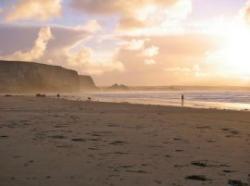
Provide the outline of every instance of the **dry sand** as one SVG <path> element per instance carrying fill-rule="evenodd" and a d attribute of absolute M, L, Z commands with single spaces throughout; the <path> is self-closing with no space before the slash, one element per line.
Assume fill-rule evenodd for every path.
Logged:
<path fill-rule="evenodd" d="M 152 186 L 156 185 L 173 186 L 185 186 L 208 185 L 218 186 L 229 185 L 249 185 L 250 179 L 250 112 L 224 111 L 212 110 L 123 104 L 69 101 L 60 99 L 21 97 L 0 97 L 0 186 L 101 186 L 105 185 L 114 186 Z"/>

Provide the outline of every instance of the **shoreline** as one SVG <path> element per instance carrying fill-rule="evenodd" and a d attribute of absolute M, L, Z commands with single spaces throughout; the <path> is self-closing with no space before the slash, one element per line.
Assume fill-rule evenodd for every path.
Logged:
<path fill-rule="evenodd" d="M 60 98 L 63 98 L 68 100 L 85 101 L 92 97 L 91 101 L 101 102 L 108 103 L 121 103 L 121 104 L 125 103 L 145 105 L 156 105 L 169 107 L 177 107 L 182 108 L 182 103 L 181 99 L 177 99 L 179 95 L 183 94 L 182 92 L 178 92 L 174 91 L 157 94 L 159 93 L 155 92 L 152 94 L 147 94 L 151 91 L 135 92 L 130 93 L 126 92 L 121 92 L 121 96 L 117 96 L 118 92 L 85 92 L 72 94 L 68 93 L 64 93 L 60 94 Z M 206 99 L 206 96 L 203 100 L 199 98 L 200 95 L 193 94 L 192 92 L 186 93 L 187 94 L 186 98 L 184 102 L 184 107 L 187 108 L 210 109 L 225 110 L 246 111 L 250 111 L 250 103 L 241 101 L 241 96 L 245 96 L 247 95 L 234 95 L 235 91 L 230 93 L 231 97 L 236 96 L 236 97 L 230 99 L 237 99 L 240 101 L 225 101 L 229 98 L 225 99 L 219 94 L 214 99 L 218 99 L 218 101 L 214 101 L 213 99 Z M 57 93 L 49 93 L 45 94 L 41 94 L 48 98 L 57 98 Z M 32 97 L 36 95 L 31 93 L 32 94 L 11 94 L 9 96 L 27 96 Z M 9 94 L 5 94 L 0 94 L 0 96 L 4 96 Z M 207 97 L 212 96 L 208 94 Z"/>
<path fill-rule="evenodd" d="M 37 184 L 59 186 L 65 186 L 72 185 L 76 186 L 85 185 L 97 186 L 102 185 L 112 185 L 131 186 L 138 185 L 150 186 L 161 185 L 180 186 L 209 185 L 213 186 L 224 185 L 230 185 L 230 183 L 241 183 L 246 185 L 250 183 L 250 116 L 248 111 L 239 111 L 175 107 L 169 106 L 144 105 L 125 103 L 110 103 L 79 101 L 73 101 L 62 99 L 12 96 L 14 97 L 0 97 L 0 149 L 4 149 L 0 156 L 0 184 L 14 186 L 32 186 Z"/>
<path fill-rule="evenodd" d="M 180 106 L 173 104 L 161 104 L 147 103 L 137 102 L 119 101 L 113 101 L 95 100 L 91 100 L 91 102 L 96 103 L 104 103 L 123 104 L 137 105 L 148 106 L 156 106 L 174 108 L 178 108 L 197 109 L 213 110 L 224 111 L 233 111 L 246 112 L 250 112 L 250 109 L 246 108 L 248 109 L 241 108 L 243 109 L 237 108 L 229 108 L 215 107 L 217 106 L 212 107 L 206 106 L 208 107 L 198 106 L 193 106 L 189 104 L 183 106 L 182 107 L 180 102 Z M 74 96 L 66 96 L 62 95 L 59 99 L 56 95 L 57 94 L 50 94 L 46 96 L 43 98 L 52 99 L 58 99 L 71 101 L 82 102 L 88 102 L 90 101 L 86 98 L 88 97 L 87 95 L 85 99 Z M 31 94 L 29 95 L 10 95 L 9 97 L 16 97 L 37 98 L 36 95 Z M 3 95 L 0 96 L 4 97 L 8 97 L 7 94 Z M 213 103 L 216 104 L 216 102 Z M 45 93 L 44 95 L 46 95 Z M 211 101 L 210 103 L 212 103 Z M 226 104 L 225 102 L 224 104 Z"/>

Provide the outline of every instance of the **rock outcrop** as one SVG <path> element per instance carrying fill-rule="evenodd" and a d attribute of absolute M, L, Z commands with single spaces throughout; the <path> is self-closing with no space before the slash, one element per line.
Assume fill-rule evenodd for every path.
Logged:
<path fill-rule="evenodd" d="M 78 75 L 76 71 L 63 68 L 59 66 L 54 66 L 36 63 L 31 62 L 9 61 L 0 61 L 0 92 L 5 92 L 3 93 L 10 92 L 18 93 L 29 92 L 76 92 L 85 87 L 80 85 L 83 80 L 83 77 Z M 86 76 L 86 81 L 89 81 L 90 76 L 88 79 Z M 91 87 L 91 83 L 89 82 L 88 87 Z M 96 87 L 95 86 L 92 80 L 92 86 Z"/>
<path fill-rule="evenodd" d="M 115 90 L 119 91 L 122 91 L 129 90 L 129 87 L 125 85 L 121 84 L 115 84 L 110 87 L 108 87 L 108 90 L 117 91 Z"/>

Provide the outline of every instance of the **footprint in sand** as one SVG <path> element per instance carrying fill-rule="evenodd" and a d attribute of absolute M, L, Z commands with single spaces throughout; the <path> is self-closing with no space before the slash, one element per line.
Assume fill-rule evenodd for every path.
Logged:
<path fill-rule="evenodd" d="M 10 137 L 6 135 L 2 135 L 1 137 L 0 135 L 0 138 L 6 138 Z"/>
<path fill-rule="evenodd" d="M 109 144 L 113 145 L 122 145 L 126 143 L 127 142 L 123 141 L 117 140 L 118 141 L 114 141 Z"/>
<path fill-rule="evenodd" d="M 174 150 L 177 152 L 183 152 L 185 150 L 179 149 Z"/>
<path fill-rule="evenodd" d="M 74 142 L 85 142 L 86 140 L 87 139 L 79 138 L 72 138 L 74 139 L 70 139 Z"/>
<path fill-rule="evenodd" d="M 206 161 L 194 161 L 190 163 L 193 164 L 191 165 L 202 167 L 208 167 L 208 165 Z"/>
<path fill-rule="evenodd" d="M 133 173 L 144 174 L 148 174 L 148 172 L 144 170 L 128 170 L 125 172 Z"/>
<path fill-rule="evenodd" d="M 191 165 L 201 167 L 230 167 L 229 165 L 217 162 L 210 162 L 207 160 L 202 160 L 198 161 L 193 161 L 192 160 Z"/>
<path fill-rule="evenodd" d="M 226 137 L 228 138 L 233 137 L 239 137 L 240 132 L 234 129 L 226 128 L 222 128 L 221 130 L 227 133 Z"/>
<path fill-rule="evenodd" d="M 224 173 L 233 173 L 237 171 L 231 170 L 223 170 Z"/>
<path fill-rule="evenodd" d="M 205 182 L 203 181 L 207 181 L 211 180 L 206 177 L 207 176 L 201 175 L 192 175 L 190 176 L 186 176 L 185 179 L 190 180 L 201 181 Z"/>
<path fill-rule="evenodd" d="M 231 186 L 248 186 L 248 184 L 246 183 L 241 182 L 243 181 L 237 180 L 230 180 L 232 179 L 228 180 L 228 184 Z"/>
<path fill-rule="evenodd" d="M 65 139 L 66 137 L 62 135 L 52 135 L 54 136 L 50 136 L 50 138 L 57 139 Z"/>
<path fill-rule="evenodd" d="M 158 184 L 162 184 L 162 181 L 158 180 L 154 180 L 155 183 Z"/>
<path fill-rule="evenodd" d="M 209 126 L 198 126 L 195 128 L 200 129 L 211 129 L 211 127 Z"/>
<path fill-rule="evenodd" d="M 171 158 L 171 155 L 167 155 L 169 154 L 165 155 L 166 158 Z"/>

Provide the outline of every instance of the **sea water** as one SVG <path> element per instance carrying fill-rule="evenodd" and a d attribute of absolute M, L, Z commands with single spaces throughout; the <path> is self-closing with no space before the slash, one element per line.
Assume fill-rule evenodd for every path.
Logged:
<path fill-rule="evenodd" d="M 205 108 L 229 109 L 236 110 L 250 110 L 250 91 L 204 91 L 206 90 L 199 91 L 194 91 L 138 91 L 108 92 L 102 91 L 104 92 L 82 93 L 71 95 L 66 95 L 63 97 L 67 99 L 80 100 L 87 100 L 88 97 L 91 97 L 91 100 L 95 101 L 106 102 L 113 102 L 120 103 L 124 102 L 138 104 L 160 105 L 173 106 L 182 106 L 181 95 L 183 94 L 185 99 L 184 100 L 184 106 L 188 107 Z"/>

